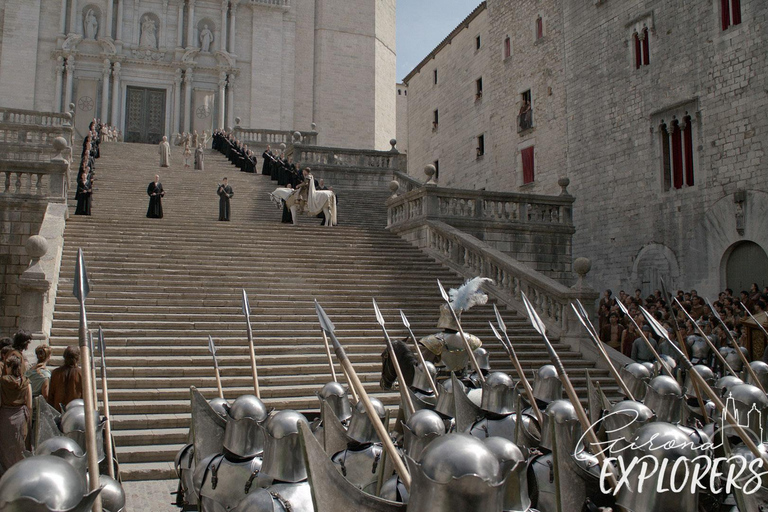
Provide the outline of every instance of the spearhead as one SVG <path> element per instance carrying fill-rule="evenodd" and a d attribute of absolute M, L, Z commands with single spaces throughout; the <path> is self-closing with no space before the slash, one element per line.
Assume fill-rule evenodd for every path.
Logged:
<path fill-rule="evenodd" d="M 723 323 L 722 319 L 719 314 L 715 309 L 713 305 L 709 299 L 708 298 L 704 298 L 705 302 L 710 309 L 713 316 L 717 319 L 718 323 Z"/>
<path fill-rule="evenodd" d="M 211 354 L 215 356 L 216 354 L 216 348 L 213 339 L 211 335 L 209 335 L 208 338 L 208 349 Z"/>
<path fill-rule="evenodd" d="M 505 345 L 504 340 L 503 340 L 501 335 L 500 334 L 490 321 L 489 320 L 489 324 L 492 331 L 495 336 L 502 344 L 503 345 Z"/>
<path fill-rule="evenodd" d="M 643 314 L 653 330 L 659 337 L 664 339 L 671 343 L 669 339 L 669 335 L 661 324 L 642 306 L 640 306 L 640 309 Z"/>
<path fill-rule="evenodd" d="M 622 302 L 617 300 L 616 302 L 623 314 L 628 315 L 629 313 L 627 308 L 626 307 Z"/>
<path fill-rule="evenodd" d="M 439 279 L 437 279 L 437 283 L 444 301 L 450 305 L 450 300 L 449 296 Z"/>
<path fill-rule="evenodd" d="M 245 318 L 250 318 L 250 313 L 251 311 L 249 302 L 246 290 L 242 288 L 242 306 L 243 314 L 247 317 Z"/>
<path fill-rule="evenodd" d="M 328 336 L 332 342 L 337 358 L 341 361 L 349 360 L 342 346 L 335 335 L 335 327 L 325 312 L 316 299 L 315 300 L 315 306 L 321 328 Z"/>
<path fill-rule="evenodd" d="M 495 303 L 493 305 L 494 311 L 498 325 L 500 330 L 505 333 L 507 332 L 507 328 Z"/>
<path fill-rule="evenodd" d="M 84 259 L 83 251 L 79 247 L 75 273 L 74 288 L 73 293 L 76 298 L 82 302 L 88 295 L 90 291 L 88 280 L 87 271 Z"/>
<path fill-rule="evenodd" d="M 542 321 L 527 297 L 524 292 L 521 292 L 522 297 L 529 317 L 534 328 L 540 335 L 546 337 L 546 328 Z"/>
<path fill-rule="evenodd" d="M 582 314 L 578 307 L 573 303 L 571 303 L 571 306 L 573 310 L 580 322 L 587 330 L 587 331 L 591 333 L 591 331 L 588 326 L 585 319 L 582 316 Z"/>
<path fill-rule="evenodd" d="M 383 327 L 385 326 L 385 321 L 383 317 L 375 299 L 375 297 L 372 301 L 376 316 L 376 319 L 380 326 Z"/>
<path fill-rule="evenodd" d="M 406 316 L 402 310 L 400 310 L 400 313 L 402 321 L 404 325 L 407 329 L 410 329 L 410 324 Z"/>

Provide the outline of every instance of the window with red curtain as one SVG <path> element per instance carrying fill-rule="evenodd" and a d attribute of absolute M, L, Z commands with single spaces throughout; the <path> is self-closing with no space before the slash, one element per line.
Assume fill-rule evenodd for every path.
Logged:
<path fill-rule="evenodd" d="M 650 61 L 649 42 L 649 33 L 648 28 L 643 28 L 643 36 L 642 45 L 643 65 L 649 65 Z"/>
<path fill-rule="evenodd" d="M 640 68 L 642 64 L 642 57 L 641 44 L 640 39 L 638 33 L 634 33 L 633 40 L 634 38 L 635 56 L 635 61 L 636 69 Z"/>
<path fill-rule="evenodd" d="M 738 25 L 742 22 L 741 17 L 740 0 L 731 0 L 732 14 L 732 25 Z"/>
<path fill-rule="evenodd" d="M 730 0 L 721 0 L 721 12 L 722 30 L 728 29 L 731 24 L 730 11 Z"/>
<path fill-rule="evenodd" d="M 507 36 L 504 41 L 504 57 L 505 59 L 510 57 L 511 55 L 511 40 L 509 36 Z"/>
<path fill-rule="evenodd" d="M 536 38 L 537 40 L 542 38 L 543 36 L 543 19 L 539 16 L 536 21 Z"/>
<path fill-rule="evenodd" d="M 683 159 L 682 136 L 681 130 L 678 122 L 674 121 L 672 127 L 671 141 L 672 151 L 673 185 L 677 190 L 683 187 Z"/>
<path fill-rule="evenodd" d="M 534 147 L 532 146 L 522 150 L 523 178 L 523 184 L 526 184 L 534 182 Z"/>
<path fill-rule="evenodd" d="M 661 133 L 662 151 L 662 162 L 663 176 L 664 190 L 667 191 L 672 187 L 672 179 L 670 155 L 670 136 L 666 124 L 662 124 L 660 128 Z"/>
<path fill-rule="evenodd" d="M 694 186 L 694 179 L 693 142 L 691 120 L 690 116 L 687 116 L 684 120 L 685 127 L 683 131 L 683 139 L 685 159 L 685 184 L 688 186 Z"/>

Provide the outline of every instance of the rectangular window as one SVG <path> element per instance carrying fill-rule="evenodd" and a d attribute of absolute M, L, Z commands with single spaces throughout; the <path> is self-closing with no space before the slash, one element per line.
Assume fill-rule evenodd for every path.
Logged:
<path fill-rule="evenodd" d="M 433 73 L 434 80 L 434 84 L 437 84 L 438 82 L 438 72 L 436 68 Z"/>
<path fill-rule="evenodd" d="M 398 95 L 402 95 L 402 90 L 398 89 Z"/>
<path fill-rule="evenodd" d="M 694 180 L 693 141 L 692 132 L 691 119 L 688 115 L 683 121 L 685 125 L 683 129 L 683 139 L 685 163 L 685 182 L 687 186 L 694 186 Z"/>
<path fill-rule="evenodd" d="M 435 160 L 433 164 L 435 168 L 435 172 L 434 179 L 437 180 L 438 180 L 439 176 L 439 160 Z"/>
<path fill-rule="evenodd" d="M 536 40 L 542 39 L 543 35 L 543 20 L 541 16 L 538 16 L 536 20 Z"/>
<path fill-rule="evenodd" d="M 695 160 L 694 149 L 693 124 L 690 116 L 686 114 L 682 121 L 673 118 L 672 122 L 668 125 L 662 122 L 660 126 L 662 161 L 663 185 L 666 192 L 672 188 L 680 189 L 685 186 L 689 187 L 695 185 Z"/>
<path fill-rule="evenodd" d="M 476 99 L 481 99 L 483 94 L 483 82 L 482 77 L 476 80 Z"/>
<path fill-rule="evenodd" d="M 439 120 L 439 116 L 438 109 L 435 109 L 433 112 L 433 131 L 437 129 L 438 127 Z"/>
<path fill-rule="evenodd" d="M 478 35 L 476 38 L 476 49 L 480 49 L 481 47 L 481 36 Z"/>
<path fill-rule="evenodd" d="M 642 43 L 643 49 L 643 65 L 649 65 L 650 63 L 649 36 L 648 28 L 644 28 L 643 31 Z"/>
<path fill-rule="evenodd" d="M 511 40 L 509 36 L 507 36 L 504 40 L 504 48 L 503 52 L 504 58 L 505 59 L 509 58 L 511 55 Z"/>
<path fill-rule="evenodd" d="M 523 170 L 523 184 L 534 183 L 534 148 L 533 146 L 526 148 L 521 151 Z"/>
<path fill-rule="evenodd" d="M 485 154 L 484 135 L 479 135 L 477 138 L 477 146 L 476 150 L 477 156 L 478 158 L 484 155 Z"/>
<path fill-rule="evenodd" d="M 721 0 L 721 10 L 722 30 L 726 30 L 731 26 L 739 25 L 742 20 L 740 4 L 740 0 Z"/>
<path fill-rule="evenodd" d="M 678 122 L 674 121 L 672 125 L 671 141 L 672 151 L 673 183 L 675 189 L 680 189 L 683 185 L 683 164 L 682 141 L 682 133 Z"/>
<path fill-rule="evenodd" d="M 644 27 L 641 32 L 635 32 L 633 35 L 634 49 L 635 65 L 636 69 L 640 69 L 640 67 L 649 65 L 650 61 L 650 51 L 649 32 L 647 27 Z"/>
<path fill-rule="evenodd" d="M 672 183 L 672 176 L 670 154 L 670 136 L 665 124 L 660 127 L 661 134 L 662 152 L 662 164 L 664 187 L 665 192 L 671 189 Z"/>
<path fill-rule="evenodd" d="M 518 132 L 522 132 L 530 129 L 533 127 L 532 118 L 532 98 L 531 91 L 527 90 L 521 94 L 521 106 L 518 118 Z"/>

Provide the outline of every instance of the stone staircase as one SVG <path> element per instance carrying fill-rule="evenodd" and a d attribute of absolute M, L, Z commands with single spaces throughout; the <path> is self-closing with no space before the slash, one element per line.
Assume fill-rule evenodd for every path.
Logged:
<path fill-rule="evenodd" d="M 215 152 L 206 151 L 206 172 L 183 169 L 179 148 L 173 148 L 173 167 L 160 170 L 156 146 L 103 143 L 91 217 L 71 216 L 67 223 L 63 259 L 51 338 L 56 365 L 66 345 L 78 344 L 78 303 L 71 294 L 77 248 L 84 250 L 92 290 L 86 303 L 90 328 L 104 327 L 113 430 L 123 477 L 127 480 L 174 478 L 173 457 L 187 439 L 189 416 L 189 387 L 194 385 L 211 399 L 217 393 L 207 339 L 210 334 L 216 342 L 225 395 L 229 399 L 253 392 L 244 317 L 241 308 L 241 288 L 249 294 L 262 399 L 271 407 L 317 411 L 316 391 L 331 378 L 312 301 L 317 297 L 336 325 L 338 334 L 368 391 L 392 407 L 399 398 L 380 389 L 380 355 L 385 345 L 370 302 L 375 296 L 394 337 L 405 337 L 398 311 L 405 310 L 418 337 L 434 332 L 441 300 L 435 281 L 439 278 L 446 287 L 459 285 L 462 279 L 386 229 L 385 191 L 355 191 L 331 182 L 339 197 L 339 227 L 321 228 L 319 219 L 304 217 L 298 226 L 280 224 L 281 212 L 267 197 L 276 185 L 266 176 L 241 173 Z M 549 362 L 541 341 L 522 316 L 507 310 L 502 311 L 523 366 L 531 370 Z M 512 372 L 512 365 L 490 331 L 491 305 L 464 314 L 464 329 L 479 336 L 490 351 L 493 368 Z M 586 373 L 590 368 L 610 393 L 614 388 L 604 373 L 563 344 L 555 345 L 584 397 Z M 146 219 L 146 186 L 159 172 L 167 194 L 164 200 L 165 219 Z M 217 184 L 226 175 L 234 189 L 231 223 L 218 222 Z"/>

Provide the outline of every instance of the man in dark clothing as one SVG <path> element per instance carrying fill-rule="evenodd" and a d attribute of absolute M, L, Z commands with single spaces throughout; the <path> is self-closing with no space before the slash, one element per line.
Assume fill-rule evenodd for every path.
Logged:
<path fill-rule="evenodd" d="M 232 187 L 228 185 L 228 179 L 225 177 L 219 186 L 217 192 L 220 198 L 219 209 L 219 221 L 230 221 L 230 200 L 234 195 Z"/>
<path fill-rule="evenodd" d="M 163 218 L 162 198 L 164 197 L 165 193 L 161 182 L 160 181 L 159 175 L 155 175 L 155 180 L 148 185 L 147 193 L 150 197 L 149 205 L 147 213 L 147 218 Z"/>

